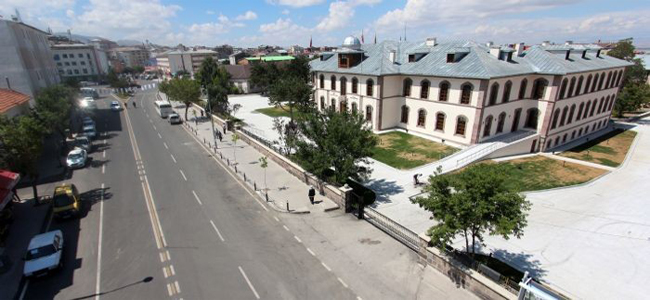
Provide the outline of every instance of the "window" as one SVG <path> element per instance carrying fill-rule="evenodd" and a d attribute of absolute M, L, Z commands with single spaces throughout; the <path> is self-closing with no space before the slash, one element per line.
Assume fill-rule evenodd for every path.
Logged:
<path fill-rule="evenodd" d="M 366 121 L 371 122 L 372 118 L 372 107 L 370 106 L 366 106 Z"/>
<path fill-rule="evenodd" d="M 84 74 L 88 74 L 88 72 L 86 68 L 83 68 L 83 72 Z"/>
<path fill-rule="evenodd" d="M 584 113 L 582 118 L 585 119 L 588 117 L 590 107 L 591 103 L 591 101 L 587 101 L 587 102 Z"/>
<path fill-rule="evenodd" d="M 573 104 L 570 109 L 569 115 L 567 120 L 567 124 L 571 124 L 573 120 L 574 115 L 576 106 L 574 105 L 576 104 Z"/>
<path fill-rule="evenodd" d="M 429 91 L 430 83 L 428 80 L 423 80 L 421 83 L 421 91 L 420 98 L 423 99 L 428 99 L 428 95 Z"/>
<path fill-rule="evenodd" d="M 566 96 L 566 91 L 568 83 L 568 79 L 566 78 L 564 79 L 563 80 L 561 85 L 559 99 L 564 99 Z"/>
<path fill-rule="evenodd" d="M 580 95 L 582 92 L 582 86 L 584 79 L 583 75 L 582 77 L 581 75 L 578 80 L 577 86 L 575 91 L 574 94 L 576 96 Z"/>
<path fill-rule="evenodd" d="M 411 93 L 412 81 L 410 78 L 408 78 L 403 81 L 403 96 L 406 97 L 410 97 Z"/>
<path fill-rule="evenodd" d="M 83 58 L 83 54 L 81 53 L 79 53 L 78 56 L 79 58 Z"/>
<path fill-rule="evenodd" d="M 568 112 L 568 107 L 564 107 L 564 109 L 562 111 L 562 115 L 559 126 L 564 126 Z"/>
<path fill-rule="evenodd" d="M 560 108 L 556 109 L 553 115 L 553 119 L 551 127 L 551 129 L 555 129 L 557 126 L 558 120 L 560 117 Z"/>
<path fill-rule="evenodd" d="M 592 85 L 591 92 L 594 92 L 596 90 L 598 81 L 599 79 L 599 74 L 596 74 L 594 78 L 593 84 Z"/>
<path fill-rule="evenodd" d="M 421 127 L 425 127 L 426 119 L 426 112 L 424 109 L 420 109 L 418 112 L 418 115 L 417 126 Z"/>
<path fill-rule="evenodd" d="M 579 121 L 582 117 L 583 112 L 584 108 L 584 102 L 580 103 L 578 112 L 576 118 L 577 121 Z"/>
<path fill-rule="evenodd" d="M 85 62 L 83 61 L 80 62 L 81 65 L 85 65 Z"/>
<path fill-rule="evenodd" d="M 580 128 L 578 132 L 578 137 L 582 136 L 583 128 Z"/>
<path fill-rule="evenodd" d="M 466 83 L 462 86 L 461 90 L 462 88 L 460 103 L 463 104 L 468 104 L 470 103 L 471 95 L 473 88 L 471 84 L 467 83 Z"/>
<path fill-rule="evenodd" d="M 71 75 L 72 74 L 72 70 L 70 69 L 68 69 L 67 72 L 68 75 Z"/>
<path fill-rule="evenodd" d="M 558 146 L 560 142 L 560 137 L 558 137 L 560 136 L 556 137 L 555 142 L 555 146 Z"/>
<path fill-rule="evenodd" d="M 324 89 L 324 76 L 321 74 L 319 77 L 319 84 L 321 89 Z"/>
<path fill-rule="evenodd" d="M 592 131 L 595 131 L 598 124 L 596 123 L 594 123 L 592 127 Z"/>
<path fill-rule="evenodd" d="M 409 111 L 409 107 L 405 105 L 404 104 L 401 108 L 401 123 L 403 123 L 407 124 L 408 122 Z"/>
<path fill-rule="evenodd" d="M 61 62 L 57 62 L 57 66 L 62 66 L 62 63 Z"/>
<path fill-rule="evenodd" d="M 499 115 L 498 119 L 497 124 L 496 134 L 502 133 L 503 131 L 504 124 L 505 122 L 506 114 L 507 113 L 503 112 Z"/>
<path fill-rule="evenodd" d="M 596 108 L 596 106 L 598 99 L 594 99 L 592 105 L 591 112 L 590 110 L 590 115 L 589 115 L 590 117 L 593 116 Z"/>
<path fill-rule="evenodd" d="M 566 144 L 568 134 L 564 134 L 562 140 L 563 145 L 565 142 Z"/>
<path fill-rule="evenodd" d="M 331 99 L 331 107 L 330 107 L 334 112 L 336 109 L 336 99 Z"/>
<path fill-rule="evenodd" d="M 342 95 L 346 95 L 347 91 L 347 79 L 345 77 L 341 77 L 340 82 L 340 94 Z"/>
<path fill-rule="evenodd" d="M 332 90 L 336 90 L 336 78 L 333 74 L 330 79 L 330 85 L 331 85 L 330 89 Z"/>
<path fill-rule="evenodd" d="M 504 92 L 502 98 L 502 102 L 505 103 L 509 102 L 510 95 L 512 86 L 512 82 L 511 81 L 507 81 L 504 87 Z"/>
<path fill-rule="evenodd" d="M 605 112 L 606 111 L 610 100 L 609 101 L 609 97 L 608 95 L 605 101 L 605 105 L 604 103 L 602 112 Z"/>
<path fill-rule="evenodd" d="M 72 66 L 76 66 L 78 64 L 74 61 L 71 62 Z"/>
<path fill-rule="evenodd" d="M 347 106 L 347 102 L 343 100 L 339 102 L 340 107 L 339 105 L 339 111 L 340 113 L 344 113 L 347 112 L 348 108 Z"/>
<path fill-rule="evenodd" d="M 368 79 L 366 82 L 366 95 L 369 96 L 373 96 L 373 87 L 374 83 L 372 79 Z"/>
<path fill-rule="evenodd" d="M 521 82 L 519 92 L 518 98 L 520 99 L 524 99 L 525 97 L 527 86 L 527 79 L 523 79 Z"/>
<path fill-rule="evenodd" d="M 88 53 L 86 54 L 88 59 L 90 59 L 90 54 Z"/>
<path fill-rule="evenodd" d="M 79 70 L 77 69 L 75 69 L 74 72 L 74 74 L 78 75 L 79 74 Z"/>
<path fill-rule="evenodd" d="M 605 72 L 602 72 L 600 76 L 600 79 L 598 85 L 598 90 L 602 90 L 604 81 L 605 79 Z"/>
<path fill-rule="evenodd" d="M 610 87 L 611 87 L 612 72 L 610 71 L 608 74 L 607 80 L 605 86 L 606 89 Z"/>
<path fill-rule="evenodd" d="M 461 116 L 457 117 L 457 118 L 455 134 L 464 136 L 465 135 L 465 131 L 467 119 L 465 117 Z"/>
<path fill-rule="evenodd" d="M 453 63 L 454 61 L 454 55 L 453 53 L 449 53 L 447 54 L 447 58 L 446 62 L 449 63 Z"/>
<path fill-rule="evenodd" d="M 496 104 L 497 97 L 499 88 L 499 84 L 495 82 L 494 84 L 493 82 L 490 92 L 489 101 L 488 105 L 491 106 Z"/>
<path fill-rule="evenodd" d="M 74 54 L 70 53 L 72 54 L 69 54 L 69 56 L 72 60 L 74 58 Z"/>
<path fill-rule="evenodd" d="M 325 109 L 325 98 L 321 96 L 320 101 L 320 109 L 323 110 Z"/>
<path fill-rule="evenodd" d="M 592 74 L 588 75 L 587 80 L 585 86 L 584 93 L 588 93 L 589 91 L 589 90 L 591 83 L 592 79 L 592 75 L 590 75 Z"/>
<path fill-rule="evenodd" d="M 439 101 L 444 101 L 445 103 L 448 99 L 449 90 L 449 86 L 450 86 L 448 82 L 441 82 L 439 86 Z"/>
<path fill-rule="evenodd" d="M 575 130 L 574 130 L 571 135 L 571 140 L 573 140 L 575 138 L 576 132 Z"/>
<path fill-rule="evenodd" d="M 623 71 L 621 70 L 620 69 L 616 83 L 616 86 L 620 86 L 621 78 L 622 80 Z"/>
<path fill-rule="evenodd" d="M 545 90 L 548 84 L 547 80 L 546 80 L 542 78 L 535 80 L 532 93 L 532 99 L 538 100 L 543 98 L 544 96 Z"/>
<path fill-rule="evenodd" d="M 436 119 L 435 130 L 445 131 L 444 130 L 445 114 L 443 113 L 437 113 L 436 115 Z"/>
<path fill-rule="evenodd" d="M 352 93 L 354 94 L 358 94 L 358 85 L 359 83 L 357 78 L 355 77 L 353 77 L 352 82 Z"/>
<path fill-rule="evenodd" d="M 57 54 L 54 55 L 54 60 L 56 61 L 60 60 L 60 56 Z"/>
<path fill-rule="evenodd" d="M 576 82 L 576 80 L 574 76 L 573 78 L 571 78 L 569 87 L 568 94 L 567 98 L 569 98 L 573 96 L 574 94 L 574 90 Z"/>
<path fill-rule="evenodd" d="M 352 103 L 351 108 L 353 113 L 357 113 L 358 111 L 357 107 L 357 103 Z"/>
<path fill-rule="evenodd" d="M 539 114 L 539 110 L 536 108 L 532 108 L 528 110 L 527 117 L 525 125 L 525 127 L 535 129 L 537 128 L 538 118 Z"/>
<path fill-rule="evenodd" d="M 408 54 L 408 61 L 411 62 L 415 62 L 416 60 L 415 61 L 415 56 L 414 54 L 410 54 L 409 56 Z"/>
<path fill-rule="evenodd" d="M 63 59 L 64 58 L 68 58 L 68 55 L 66 54 L 62 54 Z"/>
<path fill-rule="evenodd" d="M 608 107 L 608 111 L 611 111 L 612 110 L 615 99 L 615 96 L 612 96 L 611 100 Z"/>
<path fill-rule="evenodd" d="M 483 136 L 486 137 L 490 136 L 490 134 L 492 123 L 493 117 L 490 115 L 485 119 Z"/>

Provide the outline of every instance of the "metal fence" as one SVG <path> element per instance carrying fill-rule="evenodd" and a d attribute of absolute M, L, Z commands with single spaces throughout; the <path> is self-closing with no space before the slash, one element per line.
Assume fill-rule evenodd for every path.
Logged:
<path fill-rule="evenodd" d="M 267 147 L 279 153 L 281 153 L 281 152 L 277 144 L 273 142 L 268 140 L 265 138 L 258 135 L 254 133 L 250 130 L 245 127 L 240 127 L 242 128 L 237 129 L 242 132 L 261 143 Z"/>
<path fill-rule="evenodd" d="M 420 246 L 420 239 L 418 235 L 410 230 L 373 209 L 369 207 L 364 207 L 364 219 L 404 244 L 418 253 Z"/>

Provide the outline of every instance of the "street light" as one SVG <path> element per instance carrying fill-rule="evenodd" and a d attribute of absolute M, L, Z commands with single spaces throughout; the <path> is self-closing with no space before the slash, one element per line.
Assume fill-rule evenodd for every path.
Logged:
<path fill-rule="evenodd" d="M 203 88 L 207 95 L 207 108 L 208 112 L 206 114 L 210 119 L 211 124 L 213 141 L 216 149 L 217 145 L 215 132 L 214 121 L 212 115 L 211 103 L 210 94 L 211 93 L 207 92 L 207 88 L 204 86 Z"/>

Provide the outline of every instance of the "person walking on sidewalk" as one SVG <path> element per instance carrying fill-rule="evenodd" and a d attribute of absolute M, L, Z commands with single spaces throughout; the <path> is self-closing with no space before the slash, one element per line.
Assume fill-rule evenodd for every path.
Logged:
<path fill-rule="evenodd" d="M 310 186 L 309 192 L 308 193 L 309 199 L 312 205 L 314 204 L 315 190 L 313 186 Z"/>

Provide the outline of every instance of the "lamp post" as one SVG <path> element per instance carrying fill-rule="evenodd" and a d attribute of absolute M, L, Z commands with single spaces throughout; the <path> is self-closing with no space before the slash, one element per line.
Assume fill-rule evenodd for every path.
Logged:
<path fill-rule="evenodd" d="M 211 93 L 207 92 L 207 88 L 204 86 L 203 88 L 207 95 L 207 108 L 208 112 L 206 112 L 206 115 L 210 118 L 212 133 L 213 141 L 216 149 L 217 145 L 215 133 L 214 121 L 212 115 L 211 103 L 210 94 Z"/>

